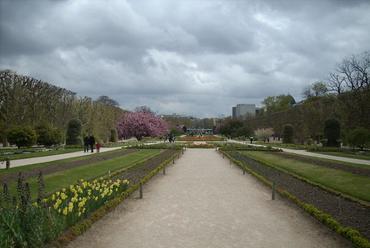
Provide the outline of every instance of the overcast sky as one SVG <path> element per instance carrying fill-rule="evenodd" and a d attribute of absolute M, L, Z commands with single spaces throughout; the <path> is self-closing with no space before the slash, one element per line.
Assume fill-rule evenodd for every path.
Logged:
<path fill-rule="evenodd" d="M 241 103 L 255 103 L 259 105 L 266 96 L 290 93 L 299 101 L 304 87 L 317 80 L 325 80 L 327 76 L 344 57 L 370 49 L 370 1 L 321 0 L 301 1 L 293 0 L 289 1 L 195 0 L 42 0 L 23 1 L 19 0 L 0 0 L 0 69 L 10 69 L 57 85 L 74 91 L 81 95 L 95 98 L 100 95 L 107 95 L 118 101 L 123 108 L 129 109 L 146 104 L 159 113 L 178 113 L 203 117 L 210 116 L 231 115 L 231 106 Z"/>

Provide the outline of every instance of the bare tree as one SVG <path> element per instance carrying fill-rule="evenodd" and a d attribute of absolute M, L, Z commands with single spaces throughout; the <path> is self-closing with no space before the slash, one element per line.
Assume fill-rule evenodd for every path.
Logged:
<path fill-rule="evenodd" d="M 370 68 L 370 52 L 368 51 L 358 55 L 353 55 L 349 57 L 344 59 L 337 67 L 336 72 L 330 73 L 329 77 L 328 88 L 332 91 L 334 91 L 339 94 L 343 93 L 346 90 L 356 91 L 359 90 L 368 89 L 370 86 L 369 78 Z"/>

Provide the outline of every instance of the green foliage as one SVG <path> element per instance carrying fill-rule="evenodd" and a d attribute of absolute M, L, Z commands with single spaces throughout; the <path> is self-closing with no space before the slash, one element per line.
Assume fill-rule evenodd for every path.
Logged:
<path fill-rule="evenodd" d="M 287 125 L 284 125 L 283 130 L 283 143 L 289 144 L 290 143 L 294 143 L 293 140 L 294 134 L 294 130 L 293 125 L 289 124 L 285 124 Z"/>
<path fill-rule="evenodd" d="M 183 134 L 182 129 L 181 131 L 177 128 L 173 128 L 170 130 L 170 134 L 172 134 L 174 136 L 179 136 Z"/>
<path fill-rule="evenodd" d="M 69 145 L 81 145 L 82 141 L 81 137 L 82 125 L 80 120 L 78 119 L 73 119 L 68 122 L 66 137 L 66 144 Z"/>
<path fill-rule="evenodd" d="M 42 145 L 48 146 L 57 145 L 61 143 L 62 139 L 62 135 L 61 131 L 55 128 L 51 128 L 50 126 L 44 124 L 42 125 L 36 126 L 35 131 L 36 131 L 37 139 L 37 144 Z"/>
<path fill-rule="evenodd" d="M 109 141 L 112 142 L 117 142 L 118 138 L 118 134 L 116 129 L 111 129 L 110 132 L 110 137 Z"/>
<path fill-rule="evenodd" d="M 219 129 L 220 134 L 233 138 L 238 137 L 249 137 L 252 133 L 252 129 L 240 120 L 236 119 L 226 119 L 222 124 Z"/>
<path fill-rule="evenodd" d="M 370 131 L 367 129 L 363 128 L 359 127 L 361 128 L 357 128 L 350 132 L 349 133 L 347 139 L 348 142 L 351 146 L 360 148 L 362 151 L 365 147 L 370 146 Z"/>
<path fill-rule="evenodd" d="M 291 95 L 287 94 L 289 95 L 270 96 L 264 99 L 263 103 L 269 113 L 281 111 L 286 110 L 293 106 L 296 103 L 294 98 Z"/>
<path fill-rule="evenodd" d="M 340 135 L 340 124 L 338 120 L 334 119 L 329 119 L 325 121 L 324 134 L 324 136 L 326 139 L 325 145 L 329 147 L 336 147 L 340 146 L 340 141 L 339 143 Z"/>
<path fill-rule="evenodd" d="M 34 145 L 36 141 L 36 135 L 35 131 L 32 128 L 24 126 L 22 127 L 15 127 L 9 130 L 7 137 L 9 142 L 18 146 L 18 148 L 22 147 L 26 147 Z"/>

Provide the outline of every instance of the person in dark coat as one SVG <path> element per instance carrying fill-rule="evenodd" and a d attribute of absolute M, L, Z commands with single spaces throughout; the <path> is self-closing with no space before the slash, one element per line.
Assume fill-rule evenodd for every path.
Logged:
<path fill-rule="evenodd" d="M 95 139 L 93 135 L 90 135 L 89 140 L 89 145 L 91 149 L 92 154 L 94 152 L 95 140 Z"/>
<path fill-rule="evenodd" d="M 86 136 L 83 138 L 84 152 L 88 152 L 89 148 L 89 138 L 90 137 Z"/>

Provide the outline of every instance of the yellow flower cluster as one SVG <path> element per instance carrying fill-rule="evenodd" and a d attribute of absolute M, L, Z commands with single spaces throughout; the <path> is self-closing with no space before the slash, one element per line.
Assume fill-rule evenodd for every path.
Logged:
<path fill-rule="evenodd" d="M 126 190 L 129 183 L 127 180 L 121 180 L 119 179 L 115 180 L 99 178 L 91 182 L 81 179 L 78 184 L 72 185 L 71 184 L 68 188 L 64 188 L 60 191 L 56 192 L 47 199 L 46 198 L 45 202 L 49 202 L 50 206 L 55 209 L 58 213 L 68 217 L 71 216 L 79 217 L 83 214 L 89 211 L 95 210 L 117 194 L 118 194 Z"/>

